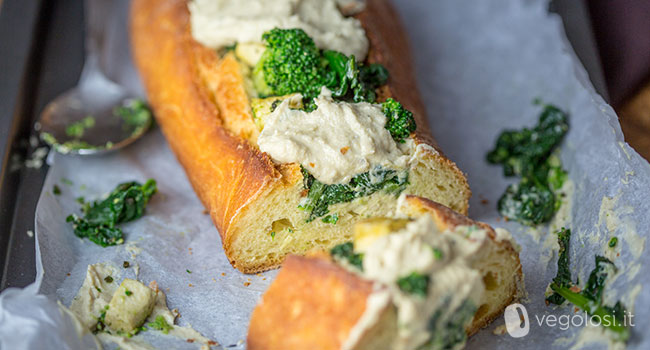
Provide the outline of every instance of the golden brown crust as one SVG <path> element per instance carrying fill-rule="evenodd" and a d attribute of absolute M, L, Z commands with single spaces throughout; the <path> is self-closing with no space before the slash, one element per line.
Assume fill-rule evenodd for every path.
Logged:
<path fill-rule="evenodd" d="M 388 0 L 368 0 L 362 12 L 355 16 L 361 23 L 364 28 L 369 40 L 370 48 L 367 59 L 369 63 L 381 63 L 389 72 L 389 80 L 386 86 L 381 89 L 378 99 L 383 100 L 388 97 L 392 97 L 397 100 L 413 113 L 418 127 L 416 133 L 421 142 L 427 143 L 439 150 L 433 138 L 429 127 L 425 109 L 418 92 L 409 44 L 398 15 Z"/>
<path fill-rule="evenodd" d="M 157 120 L 172 149 L 183 166 L 195 191 L 209 212 L 222 237 L 224 246 L 228 245 L 230 237 L 228 228 L 231 221 L 246 204 L 258 196 L 281 176 L 267 156 L 241 138 L 231 135 L 222 125 L 220 111 L 214 103 L 209 88 L 199 77 L 197 62 L 192 52 L 197 44 L 191 39 L 188 22 L 189 16 L 185 0 L 139 0 L 133 2 L 131 13 L 131 37 L 135 62 L 141 74 L 150 102 L 154 109 Z"/>
<path fill-rule="evenodd" d="M 288 188 L 299 181 L 295 164 L 277 165 L 248 140 L 256 138 L 256 131 L 252 122 L 250 106 L 239 64 L 228 56 L 222 59 L 214 51 L 197 43 L 191 36 L 187 0 L 133 0 L 131 14 L 131 38 L 135 61 L 142 78 L 157 120 L 170 146 L 184 168 L 195 191 L 210 214 L 221 236 L 224 250 L 233 265 L 246 273 L 253 273 L 274 267 L 262 261 L 254 263 L 237 263 L 232 244 L 241 230 L 236 223 L 245 215 L 251 215 L 247 210 L 253 202 L 272 192 Z M 383 89 L 382 98 L 393 96 L 414 112 L 418 124 L 417 141 L 435 146 L 427 125 L 425 112 L 416 89 L 407 45 L 394 12 L 386 0 L 368 1 L 367 9 L 358 16 L 370 35 L 371 49 L 369 55 L 369 61 L 383 63 L 391 73 L 388 85 Z M 455 164 L 441 154 L 433 154 L 433 158 L 455 173 L 462 189 L 459 211 L 466 212 L 470 193 L 466 180 Z"/>
<path fill-rule="evenodd" d="M 248 336 L 248 348 L 258 350 L 292 349 L 299 350 L 309 349 L 338 350 L 347 338 L 349 331 L 365 311 L 366 300 L 372 291 L 372 283 L 361 279 L 332 262 L 325 255 L 305 257 L 291 255 L 286 259 L 283 267 L 253 313 Z"/>

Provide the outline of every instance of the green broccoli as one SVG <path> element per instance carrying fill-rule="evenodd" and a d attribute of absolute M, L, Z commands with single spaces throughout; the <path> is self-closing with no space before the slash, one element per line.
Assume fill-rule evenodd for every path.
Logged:
<path fill-rule="evenodd" d="M 281 29 L 275 28 L 263 34 L 262 38 L 266 43 L 267 48 L 254 68 L 252 75 L 254 85 L 260 96 L 277 96 L 300 92 L 306 98 L 317 96 L 324 84 L 325 72 L 322 62 L 320 52 L 311 38 L 301 29 Z"/>
<path fill-rule="evenodd" d="M 416 124 L 412 113 L 406 109 L 398 102 L 391 98 L 388 98 L 382 105 L 383 112 L 386 116 L 388 120 L 387 121 L 385 127 L 390 133 L 396 142 L 404 143 L 406 138 L 408 138 L 416 129 Z"/>
<path fill-rule="evenodd" d="M 257 92 L 262 96 L 278 96 L 293 93 L 301 93 L 304 98 L 304 109 L 308 111 L 315 109 L 313 98 L 317 96 L 324 85 L 332 91 L 332 95 L 336 100 L 359 102 L 375 102 L 376 98 L 375 89 L 384 84 L 388 78 L 388 72 L 384 67 L 378 64 L 363 65 L 358 63 L 353 55 L 349 57 L 339 52 L 330 50 L 320 51 L 316 46 L 313 40 L 301 29 L 280 29 L 276 28 L 264 33 L 262 38 L 266 43 L 267 48 L 253 70 L 252 79 Z"/>

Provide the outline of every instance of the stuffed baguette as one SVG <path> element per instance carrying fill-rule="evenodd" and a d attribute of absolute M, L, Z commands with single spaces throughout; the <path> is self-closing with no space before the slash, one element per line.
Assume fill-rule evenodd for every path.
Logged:
<path fill-rule="evenodd" d="M 253 312 L 249 328 L 248 348 L 252 350 L 277 349 L 316 349 L 327 350 L 352 349 L 393 350 L 462 348 L 467 335 L 472 335 L 502 313 L 504 308 L 519 297 L 522 280 L 522 273 L 518 253 L 508 234 L 455 213 L 443 206 L 425 199 L 407 196 L 400 207 L 402 213 L 417 220 L 373 219 L 358 223 L 355 229 L 353 250 L 336 248 L 330 254 L 314 253 L 306 257 L 289 256 L 277 277 Z M 388 266 L 377 266 L 378 262 L 391 262 Z"/>
<path fill-rule="evenodd" d="M 220 233 L 225 252 L 233 266 L 246 273 L 258 272 L 279 266 L 287 254 L 301 254 L 313 248 L 327 249 L 350 238 L 351 226 L 361 218 L 387 215 L 395 210 L 397 193 L 415 194 L 434 200 L 466 214 L 470 192 L 464 174 L 437 149 L 428 128 L 423 106 L 417 94 L 406 41 L 393 9 L 385 0 L 368 1 L 364 9 L 355 16 L 365 31 L 369 45 L 366 63 L 381 63 L 390 73 L 389 81 L 376 90 L 377 102 L 393 97 L 412 113 L 418 129 L 407 138 L 406 146 L 395 143 L 391 149 L 407 149 L 408 165 L 399 171 L 409 176 L 405 177 L 390 169 L 374 174 L 370 171 L 363 174 L 372 181 L 377 178 L 384 179 L 391 189 L 353 192 L 349 200 L 322 206 L 324 194 L 312 196 L 314 184 L 327 186 L 302 170 L 299 162 L 282 162 L 259 149 L 258 140 L 267 128 L 260 124 L 260 115 L 269 113 L 271 103 L 251 87 L 250 70 L 246 54 L 236 54 L 239 50 L 217 50 L 198 42 L 193 35 L 191 14 L 186 0 L 134 0 L 131 13 L 131 37 L 134 57 L 156 117 L 169 144 L 184 168 L 195 191 L 209 212 Z M 338 108 L 354 108 L 361 104 L 343 105 L 322 94 L 315 101 Z M 288 113 L 296 113 L 281 95 L 275 98 Z M 317 215 L 313 203 L 303 206 L 305 198 L 320 201 Z M 369 104 L 363 108 L 378 109 Z M 308 161 L 303 168 L 314 164 Z M 369 131 L 367 137 L 375 137 Z"/>

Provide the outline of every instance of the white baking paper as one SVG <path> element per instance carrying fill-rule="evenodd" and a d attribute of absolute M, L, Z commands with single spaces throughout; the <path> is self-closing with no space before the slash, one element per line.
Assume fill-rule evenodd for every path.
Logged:
<path fill-rule="evenodd" d="M 635 313 L 633 335 L 627 346 L 632 349 L 650 348 L 650 338 L 644 332 L 650 325 L 650 277 L 643 269 L 649 263 L 645 245 L 650 225 L 650 165 L 625 143 L 615 113 L 594 91 L 584 71 L 567 42 L 558 16 L 548 14 L 546 0 L 513 1 L 440 0 L 432 1 L 395 1 L 410 38 L 420 90 L 426 105 L 433 132 L 443 150 L 467 174 L 472 191 L 470 217 L 509 229 L 520 246 L 528 298 L 524 301 L 530 321 L 530 334 L 520 338 L 493 334 L 493 328 L 503 324 L 503 317 L 469 340 L 468 348 L 542 349 L 580 347 L 586 339 L 597 339 L 592 329 L 539 325 L 537 320 L 550 315 L 573 315 L 573 307 L 545 306 L 543 293 L 555 273 L 555 240 L 545 227 L 534 231 L 512 222 L 499 221 L 496 209 L 497 200 L 512 180 L 503 177 L 501 167 L 486 164 L 485 155 L 502 129 L 535 125 L 539 109 L 530 102 L 537 97 L 570 112 L 571 129 L 561 148 L 561 158 L 575 186 L 569 222 L 560 223 L 572 227 L 571 257 L 574 276 L 584 282 L 593 265 L 594 254 L 610 254 L 621 272 L 607 292 L 607 300 L 621 300 Z M 276 272 L 247 276 L 232 269 L 223 253 L 219 236 L 193 192 L 181 168 L 157 129 L 126 150 L 102 157 L 84 158 L 55 155 L 37 209 L 36 229 L 39 265 L 36 285 L 44 295 L 68 305 L 81 285 L 87 264 L 109 261 L 121 268 L 123 260 L 139 266 L 139 279 L 147 282 L 154 280 L 166 291 L 170 307 L 181 310 L 180 324 L 189 324 L 208 337 L 227 347 L 244 348 L 250 312 Z M 104 248 L 75 237 L 64 217 L 80 208 L 74 199 L 79 196 L 94 200 L 121 181 L 156 179 L 160 188 L 143 218 L 123 226 L 127 240 L 143 250 L 134 259 L 124 246 Z M 110 76 L 137 92 L 140 88 L 133 83 L 130 66 L 118 70 L 108 61 Z M 113 28 L 119 40 L 113 40 L 111 53 L 124 64 L 127 40 L 125 31 Z M 178 342 L 171 345 L 147 332 L 143 336 L 156 345 L 175 348 L 197 348 L 197 345 Z M 615 251 L 608 250 L 606 242 L 614 235 L 620 239 Z M 123 5 L 113 23 L 124 23 L 124 2 L 114 2 Z M 51 193 L 55 183 L 63 190 L 59 197 Z M 133 266 L 122 273 L 133 278 Z M 607 344 L 597 343 L 585 346 L 601 348 Z M 72 185 L 66 185 L 64 179 L 72 180 Z"/>

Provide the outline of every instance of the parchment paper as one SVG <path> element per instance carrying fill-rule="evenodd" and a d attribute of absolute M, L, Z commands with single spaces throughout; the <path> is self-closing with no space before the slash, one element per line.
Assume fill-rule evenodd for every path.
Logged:
<path fill-rule="evenodd" d="M 560 223 L 571 227 L 575 233 L 571 243 L 572 275 L 584 282 L 593 265 L 594 254 L 607 254 L 606 243 L 613 234 L 619 237 L 616 262 L 622 272 L 606 293 L 608 300 L 621 300 L 634 311 L 636 324 L 628 347 L 642 349 L 650 347 L 650 338 L 643 333 L 650 325 L 650 276 L 643 271 L 648 262 L 645 246 L 650 226 L 650 166 L 624 142 L 617 118 L 613 111 L 594 91 L 584 71 L 567 42 L 559 18 L 547 13 L 547 2 L 543 0 L 515 1 L 510 0 L 476 1 L 469 0 L 395 1 L 410 37 L 420 89 L 427 107 L 434 135 L 445 152 L 467 174 L 473 193 L 470 211 L 471 218 L 509 229 L 522 247 L 521 255 L 528 295 L 525 304 L 531 319 L 549 314 L 561 315 L 573 313 L 573 307 L 545 306 L 543 293 L 555 273 L 555 238 L 544 228 L 533 230 L 497 219 L 496 202 L 512 179 L 503 178 L 501 167 L 488 165 L 484 158 L 502 129 L 535 125 L 539 111 L 530 101 L 537 97 L 570 112 L 571 129 L 561 148 L 561 158 L 575 187 L 571 210 L 572 221 Z M 253 276 L 243 275 L 232 269 L 224 256 L 218 234 L 192 190 L 181 168 L 157 129 L 126 150 L 96 159 L 54 156 L 37 210 L 36 228 L 39 264 L 37 285 L 42 293 L 67 305 L 82 283 L 86 266 L 91 263 L 111 261 L 118 267 L 126 260 L 139 265 L 139 279 L 148 282 L 155 279 L 167 293 L 170 308 L 179 308 L 181 324 L 189 323 L 200 332 L 226 346 L 233 344 L 243 349 L 250 312 L 276 272 Z M 133 259 L 123 246 L 103 248 L 75 237 L 64 218 L 80 206 L 73 201 L 78 195 L 94 200 L 121 181 L 146 180 L 150 176 L 158 181 L 159 193 L 154 197 L 142 219 L 124 226 L 127 242 L 133 242 L 144 251 Z M 469 340 L 468 349 L 489 348 L 569 348 L 584 335 L 580 327 L 573 327 L 565 331 L 532 323 L 529 336 L 515 339 L 507 335 L 494 335 L 491 330 L 504 322 L 501 318 Z M 131 74 L 119 74 L 132 69 L 127 65 L 124 70 L 108 69 L 114 79 L 138 91 Z M 122 40 L 112 40 L 114 53 L 124 62 L 127 41 L 124 30 L 115 30 Z M 54 183 L 62 188 L 61 196 L 51 194 Z M 196 348 L 196 345 L 177 343 L 172 348 Z M 124 270 L 124 276 L 132 276 L 134 268 Z M 157 344 L 161 343 L 145 332 L 147 339 Z M 71 179 L 73 185 L 65 185 L 61 178 Z M 117 15 L 115 22 L 125 21 Z"/>

